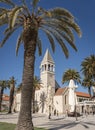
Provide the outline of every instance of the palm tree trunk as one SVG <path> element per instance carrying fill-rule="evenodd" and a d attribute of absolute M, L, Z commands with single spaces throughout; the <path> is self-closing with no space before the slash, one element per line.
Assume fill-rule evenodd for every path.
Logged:
<path fill-rule="evenodd" d="M 90 95 L 90 99 L 91 97 L 91 87 L 88 87 L 88 92 Z"/>
<path fill-rule="evenodd" d="M 23 76 L 22 86 L 21 95 L 21 105 L 19 117 L 17 126 L 16 130 L 34 130 L 32 120 L 31 110 L 32 110 L 31 106 L 32 100 L 32 96 L 33 88 L 32 90 L 33 82 L 34 68 L 34 64 L 35 58 L 33 54 L 31 57 L 27 57 L 25 53 L 25 55 L 24 67 Z M 26 53 L 28 52 L 24 52 Z"/>
<path fill-rule="evenodd" d="M 14 84 L 10 84 L 10 95 L 9 104 L 9 108 L 8 113 L 12 113 L 12 108 L 14 97 L 14 87 L 15 89 Z"/>
<path fill-rule="evenodd" d="M 2 100 L 4 88 L 2 87 L 0 87 L 0 112 L 1 112 Z"/>
<path fill-rule="evenodd" d="M 33 102 L 33 113 L 35 113 L 35 89 L 33 85 L 33 97 L 32 100 L 33 98 L 32 104 Z"/>
<path fill-rule="evenodd" d="M 24 65 L 23 76 L 22 83 L 21 98 L 21 106 L 19 116 L 18 122 L 15 130 L 34 130 L 32 119 L 32 112 L 31 114 L 32 108 L 32 104 L 31 106 L 33 95 L 32 97 L 33 89 L 33 85 L 34 69 L 35 57 L 36 45 L 37 35 L 37 31 L 35 31 L 35 29 L 31 29 L 29 25 L 29 29 L 27 24 L 27 27 L 25 31 L 24 32 L 24 50 L 25 48 L 24 55 Z M 32 27 L 33 28 L 33 24 Z"/>

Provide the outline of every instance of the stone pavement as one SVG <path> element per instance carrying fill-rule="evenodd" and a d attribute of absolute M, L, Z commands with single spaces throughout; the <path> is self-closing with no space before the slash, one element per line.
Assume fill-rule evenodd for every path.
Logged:
<path fill-rule="evenodd" d="M 95 130 L 95 115 L 93 116 L 94 115 L 89 115 L 86 117 L 87 116 L 79 117 L 78 116 L 78 121 L 76 121 L 75 117 L 66 117 L 62 115 L 60 116 L 52 116 L 51 119 L 48 119 L 47 115 L 43 114 L 40 114 L 36 113 L 38 114 L 33 114 L 33 122 L 35 127 L 45 128 L 49 130 L 87 130 L 87 129 L 91 130 Z M 18 113 L 10 114 L 0 113 L 0 122 L 2 122 L 15 123 L 15 124 L 17 123 Z"/>

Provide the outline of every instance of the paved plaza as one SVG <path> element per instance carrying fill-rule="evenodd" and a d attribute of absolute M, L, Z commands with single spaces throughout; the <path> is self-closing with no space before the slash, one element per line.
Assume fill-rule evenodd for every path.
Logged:
<path fill-rule="evenodd" d="M 36 113 L 38 114 L 33 114 L 33 122 L 35 127 L 45 128 L 49 130 L 95 130 L 95 115 L 90 115 L 86 116 L 78 117 L 78 121 L 76 121 L 75 117 L 65 117 L 64 115 L 58 116 L 52 116 L 51 119 L 48 119 L 48 116 L 43 114 L 40 114 Z M 4 113 L 0 114 L 0 122 L 2 122 L 15 123 L 15 124 L 17 123 L 18 113 L 11 114 L 7 114 Z"/>

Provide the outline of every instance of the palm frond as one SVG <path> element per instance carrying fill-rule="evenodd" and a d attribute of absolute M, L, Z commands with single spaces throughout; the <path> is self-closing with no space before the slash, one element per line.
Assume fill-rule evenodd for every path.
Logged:
<path fill-rule="evenodd" d="M 67 27 L 71 30 L 72 28 L 79 36 L 80 38 L 82 34 L 82 33 L 79 26 L 78 26 L 76 22 L 75 24 L 74 16 L 68 11 L 62 8 L 56 8 L 51 10 L 50 10 L 46 13 L 50 14 L 50 18 L 47 14 L 45 18 L 45 19 L 48 23 L 48 21 L 52 21 L 53 23 L 53 21 L 58 23 L 58 27 L 59 25 L 61 28 L 61 25 L 64 30 L 63 26 L 64 27 L 66 28 Z M 70 36 L 73 36 L 72 32 L 70 31 Z M 68 34 L 69 36 L 69 33 Z"/>
<path fill-rule="evenodd" d="M 37 14 L 41 14 L 41 17 L 44 18 L 46 16 L 44 15 L 46 12 L 46 10 L 41 7 L 38 7 L 37 12 Z"/>
<path fill-rule="evenodd" d="M 74 41 L 74 35 L 72 30 L 70 30 L 72 29 L 66 26 L 64 27 L 63 25 L 61 29 L 62 31 L 64 28 L 64 34 L 65 32 L 67 36 L 68 34 L 68 38 L 69 36 L 71 40 Z M 62 28 L 63 28 L 63 29 L 62 30 Z"/>
<path fill-rule="evenodd" d="M 95 68 L 95 55 L 89 55 L 91 56 L 87 57 L 82 61 L 81 66 L 82 66 L 81 70 L 85 77 L 95 79 L 95 70 L 94 72 Z"/>
<path fill-rule="evenodd" d="M 4 24 L 8 23 L 8 19 L 7 14 L 4 14 L 0 15 L 0 26 L 4 25 Z"/>
<path fill-rule="evenodd" d="M 64 39 L 68 42 L 66 43 L 69 43 L 74 50 L 77 51 L 77 49 L 74 43 L 74 41 L 69 38 L 68 35 L 65 34 L 61 31 L 57 29 L 56 29 L 58 32 L 62 37 Z"/>
<path fill-rule="evenodd" d="M 0 15 L 1 17 L 2 13 L 7 13 L 8 9 L 0 7 Z"/>
<path fill-rule="evenodd" d="M 44 28 L 41 29 L 46 33 L 46 34 L 48 38 L 51 45 L 51 47 L 54 53 L 55 49 L 55 45 L 54 40 L 52 36 L 48 30 Z"/>
<path fill-rule="evenodd" d="M 40 0 L 32 0 L 33 8 L 35 9 L 36 6 L 39 1 Z"/>
<path fill-rule="evenodd" d="M 57 42 L 58 42 L 62 49 L 67 59 L 69 55 L 68 50 L 63 41 L 60 35 L 57 31 L 52 29 L 53 30 L 49 30 L 55 38 Z"/>
<path fill-rule="evenodd" d="M 9 27 L 5 29 L 4 34 L 6 35 L 9 31 L 10 33 L 10 28 Z"/>
<path fill-rule="evenodd" d="M 10 32 L 10 28 L 9 27 L 5 29 L 4 33 L 5 35 Z M 14 26 L 14 29 L 16 29 L 20 27 L 21 25 L 16 23 Z"/>
<path fill-rule="evenodd" d="M 64 39 L 68 42 L 66 43 L 69 43 L 74 50 L 77 51 L 77 49 L 74 43 L 67 35 L 63 34 Z"/>
<path fill-rule="evenodd" d="M 71 69 L 66 70 L 63 74 L 62 81 L 63 85 L 64 83 L 70 81 L 72 79 L 77 83 L 81 83 L 81 79 L 80 81 L 81 78 L 79 72 L 75 71 L 77 70 Z"/>
<path fill-rule="evenodd" d="M 22 2 L 25 6 L 26 4 L 26 0 L 22 0 Z"/>
<path fill-rule="evenodd" d="M 7 82 L 7 80 L 0 80 L 0 88 L 5 89 L 8 87 Z"/>
<path fill-rule="evenodd" d="M 0 26 L 1 26 L 8 23 L 9 21 L 8 22 L 9 18 L 9 17 L 11 10 L 4 8 L 0 8 L 1 12 L 0 10 Z"/>
<path fill-rule="evenodd" d="M 61 18 L 60 17 L 60 16 L 63 17 L 61 16 L 66 17 L 70 19 L 73 19 L 74 18 L 72 14 L 67 10 L 63 8 L 56 8 L 52 9 L 48 11 L 51 15 L 51 17 Z"/>
<path fill-rule="evenodd" d="M 69 43 L 74 50 L 77 51 L 77 49 L 74 43 L 74 37 L 72 29 L 73 31 L 73 25 L 71 27 L 71 22 L 69 25 L 67 22 L 63 22 L 63 17 L 62 19 L 60 18 L 58 19 L 52 18 L 49 20 L 50 19 L 46 19 L 46 20 L 43 24 L 43 25 L 48 27 L 53 28 L 61 35 L 63 40 L 67 41 L 67 43 Z M 80 29 L 77 24 L 73 24 L 76 26 L 74 26 L 74 30 L 75 28 L 77 32 L 80 36 L 81 34 L 81 33 Z"/>
<path fill-rule="evenodd" d="M 22 0 L 23 6 L 23 7 L 28 15 L 29 16 L 31 16 L 27 5 L 26 0 Z"/>
<path fill-rule="evenodd" d="M 12 84 L 16 84 L 16 81 L 14 76 L 10 77 L 11 78 L 7 81 L 9 81 L 9 85 Z"/>
<path fill-rule="evenodd" d="M 10 5 L 14 7 L 16 5 L 10 0 L 0 0 L 0 2 Z"/>
<path fill-rule="evenodd" d="M 71 28 L 64 23 L 62 23 L 64 22 L 58 19 L 49 19 L 51 20 L 46 20 L 46 22 L 42 24 L 44 24 L 44 25 L 49 27 L 50 26 L 54 28 L 57 28 L 61 31 L 65 33 L 70 37 L 72 41 L 74 40 L 74 36 L 72 31 Z"/>
<path fill-rule="evenodd" d="M 66 57 L 67 59 L 69 55 L 69 54 L 68 50 L 60 36 L 59 36 L 55 34 L 54 35 L 55 37 L 62 49 Z"/>
<path fill-rule="evenodd" d="M 8 23 L 8 19 L 6 18 L 3 19 L 2 17 L 2 21 L 0 18 L 0 26 L 1 26 Z"/>
<path fill-rule="evenodd" d="M 21 44 L 23 40 L 23 31 L 18 38 L 17 40 L 16 49 L 16 57 L 18 55 L 18 51 Z"/>
<path fill-rule="evenodd" d="M 14 27 L 16 20 L 17 17 L 20 11 L 21 12 L 23 9 L 23 7 L 15 7 L 11 13 L 10 15 L 10 19 L 9 28 L 12 29 Z"/>
<path fill-rule="evenodd" d="M 82 33 L 79 26 L 74 22 L 67 22 L 69 25 L 71 27 L 76 31 L 80 38 L 82 35 Z"/>
<path fill-rule="evenodd" d="M 37 44 L 39 55 L 40 57 L 42 54 L 42 45 L 41 40 L 38 36 L 37 40 Z"/>
<path fill-rule="evenodd" d="M 62 18 L 64 17 L 58 19 L 60 23 L 60 21 L 64 24 L 62 24 L 59 26 L 61 30 L 62 30 L 70 37 L 72 41 L 74 40 L 74 36 L 73 31 L 71 27 L 66 21 L 67 21 L 71 22 L 70 18 L 69 20 L 66 20 L 66 18 Z M 73 21 L 73 20 L 72 19 L 72 21 Z"/>
<path fill-rule="evenodd" d="M 16 29 L 16 28 L 12 30 L 8 33 L 6 35 L 2 42 L 0 43 L 0 47 L 2 47 L 12 34 Z"/>

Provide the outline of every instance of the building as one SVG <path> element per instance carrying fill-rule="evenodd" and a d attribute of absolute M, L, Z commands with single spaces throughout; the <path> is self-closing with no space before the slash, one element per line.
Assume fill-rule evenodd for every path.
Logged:
<path fill-rule="evenodd" d="M 35 95 L 35 108 L 37 112 L 41 113 L 45 113 L 50 114 L 48 113 L 58 114 L 62 114 L 67 112 L 65 111 L 74 112 L 75 110 L 75 105 L 76 107 L 78 112 L 82 113 L 84 110 L 84 101 L 89 101 L 90 97 L 90 95 L 86 93 L 76 91 L 77 87 L 72 79 L 70 81 L 68 86 L 62 88 L 60 87 L 55 79 L 55 65 L 54 61 L 51 56 L 48 49 L 47 50 L 40 65 L 40 77 L 42 85 L 41 85 L 42 87 L 41 88 L 36 90 Z M 19 111 L 20 109 L 20 100 L 21 96 L 20 92 L 16 94 L 16 110 Z"/>
<path fill-rule="evenodd" d="M 9 104 L 9 96 L 7 94 L 3 94 L 2 101 L 2 105 L 1 103 L 2 108 L 1 106 L 2 111 L 7 110 L 8 110 Z"/>

